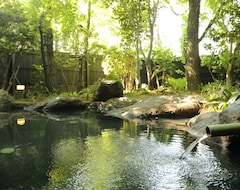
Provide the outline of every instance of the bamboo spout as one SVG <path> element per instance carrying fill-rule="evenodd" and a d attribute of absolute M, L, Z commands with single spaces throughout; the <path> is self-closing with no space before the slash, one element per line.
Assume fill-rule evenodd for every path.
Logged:
<path fill-rule="evenodd" d="M 240 123 L 229 123 L 227 124 L 220 124 L 210 125 L 206 127 L 206 132 L 209 137 L 217 136 L 221 136 L 236 135 L 240 134 Z"/>

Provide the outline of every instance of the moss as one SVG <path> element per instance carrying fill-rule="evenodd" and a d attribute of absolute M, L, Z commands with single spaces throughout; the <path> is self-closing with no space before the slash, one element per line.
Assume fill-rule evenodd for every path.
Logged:
<path fill-rule="evenodd" d="M 0 89 L 0 106 L 5 107 L 11 107 L 13 105 L 14 101 L 14 100 L 8 93 L 8 92 L 2 89 Z"/>

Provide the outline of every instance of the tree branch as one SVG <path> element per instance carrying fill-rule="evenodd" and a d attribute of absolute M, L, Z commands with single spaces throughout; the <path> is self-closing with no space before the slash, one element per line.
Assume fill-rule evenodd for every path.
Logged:
<path fill-rule="evenodd" d="M 215 15 L 210 21 L 208 25 L 205 29 L 198 41 L 201 42 L 204 37 L 205 37 L 209 30 L 211 28 L 215 21 L 219 16 L 221 12 L 222 8 L 226 3 L 225 1 L 223 2 L 222 2 L 217 10 Z"/>
<path fill-rule="evenodd" d="M 211 20 L 210 21 L 208 25 L 205 29 L 198 41 L 201 42 L 204 37 L 205 37 L 209 30 L 212 26 L 217 18 L 218 18 L 219 14 L 218 12 L 217 14 L 215 14 L 214 18 Z"/>

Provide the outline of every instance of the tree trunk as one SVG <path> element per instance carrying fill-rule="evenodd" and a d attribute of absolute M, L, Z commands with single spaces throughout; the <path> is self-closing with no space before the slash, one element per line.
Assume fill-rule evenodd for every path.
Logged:
<path fill-rule="evenodd" d="M 189 13 L 188 17 L 187 38 L 187 49 L 186 70 L 186 78 L 187 82 L 186 87 L 187 90 L 199 90 L 200 86 L 200 76 L 199 72 L 200 68 L 199 47 L 199 41 L 198 37 L 199 25 L 200 5 L 200 0 L 189 0 Z"/>
<path fill-rule="evenodd" d="M 142 46 L 140 46 L 141 48 L 142 53 L 144 57 L 146 69 L 147 75 L 148 89 L 151 90 L 154 88 L 153 83 L 154 76 L 152 70 L 152 64 L 151 59 L 153 46 L 154 36 L 154 26 L 156 21 L 158 8 L 159 6 L 159 0 L 155 1 L 154 0 L 152 5 L 150 1 L 149 0 L 147 4 L 148 14 L 148 22 L 149 30 L 150 34 L 149 45 L 147 56 L 145 54 L 143 50 Z"/>
<path fill-rule="evenodd" d="M 11 77 L 13 68 L 12 62 L 12 58 L 10 55 L 7 61 L 7 67 L 5 72 L 4 73 L 3 80 L 3 84 L 2 88 L 5 90 L 7 90 L 9 86 L 9 82 Z"/>
<path fill-rule="evenodd" d="M 145 63 L 147 75 L 148 89 L 151 90 L 153 89 L 153 84 L 152 69 L 151 62 L 150 58 L 146 58 L 148 59 L 145 59 Z"/>
<path fill-rule="evenodd" d="M 226 85 L 231 86 L 232 86 L 233 77 L 232 74 L 233 76 L 233 71 L 234 57 L 234 53 L 232 52 L 233 50 L 232 51 L 233 47 L 232 48 L 233 44 L 231 42 L 230 46 L 230 50 L 229 55 L 230 53 L 230 59 L 227 66 L 226 75 Z"/>
<path fill-rule="evenodd" d="M 17 69 L 15 64 L 16 58 L 16 54 L 15 52 L 10 56 L 8 57 L 7 64 L 8 65 L 6 71 L 4 73 L 3 84 L 2 88 L 7 91 L 8 91 L 9 94 L 14 95 L 14 93 L 16 84 L 15 80 L 16 82 L 18 71 L 20 66 L 19 64 Z"/>
<path fill-rule="evenodd" d="M 135 81 L 136 89 L 137 91 L 140 87 L 141 83 L 140 68 L 140 59 L 139 55 L 140 51 L 139 44 L 140 43 L 139 36 L 139 32 L 138 30 L 134 31 L 136 32 L 136 74 Z"/>
<path fill-rule="evenodd" d="M 162 82 L 161 85 L 164 87 L 166 87 L 166 73 L 164 69 L 162 72 L 162 74 L 161 78 Z"/>
<path fill-rule="evenodd" d="M 87 64 L 86 63 L 86 59 L 85 55 L 81 55 L 79 59 L 79 63 L 78 61 L 79 67 L 79 77 L 78 86 L 77 90 L 79 91 L 83 88 L 86 88 L 87 86 L 87 72 L 86 68 Z"/>
<path fill-rule="evenodd" d="M 52 91 L 56 90 L 56 72 L 55 65 L 53 59 L 53 34 L 52 29 L 47 26 L 44 16 L 44 12 L 41 16 L 40 21 L 40 26 L 39 28 L 41 40 L 41 48 L 42 62 L 44 70 L 45 87 L 47 88 L 48 92 L 54 92 Z"/>
<path fill-rule="evenodd" d="M 79 77 L 78 86 L 77 90 L 79 91 L 81 88 L 85 88 L 89 86 L 90 84 L 90 80 L 89 63 L 89 42 L 90 34 L 91 16 L 91 1 L 89 0 L 88 3 L 88 14 L 86 22 L 86 28 L 84 32 L 84 48 L 83 55 L 80 56 L 79 63 Z"/>
<path fill-rule="evenodd" d="M 89 42 L 90 34 L 91 18 L 91 0 L 89 0 L 88 3 L 88 11 L 87 26 L 87 32 L 85 46 L 85 52 L 86 60 L 85 62 L 86 66 L 85 64 L 86 72 L 86 86 L 88 87 L 90 84 L 90 75 L 89 68 L 90 70 L 89 65 L 90 67 L 89 60 Z"/>
<path fill-rule="evenodd" d="M 127 74 L 123 79 L 124 83 L 123 87 L 124 87 L 126 92 L 131 92 L 133 88 L 134 80 L 134 76 L 133 78 L 130 72 L 128 73 Z"/>
<path fill-rule="evenodd" d="M 233 60 L 230 60 L 227 67 L 226 76 L 226 85 L 228 86 L 232 86 L 233 82 Z"/>
<path fill-rule="evenodd" d="M 229 56 L 230 54 L 230 59 L 228 63 L 226 74 L 226 85 L 231 86 L 233 85 L 233 70 L 235 63 L 236 57 L 238 53 L 240 46 L 240 45 L 238 42 L 236 45 L 233 51 L 233 42 L 231 42 L 230 47 Z"/>

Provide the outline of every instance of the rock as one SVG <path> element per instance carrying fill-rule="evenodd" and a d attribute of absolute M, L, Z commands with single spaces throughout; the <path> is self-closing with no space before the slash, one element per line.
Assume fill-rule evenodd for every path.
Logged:
<path fill-rule="evenodd" d="M 101 81 L 96 90 L 93 100 L 96 101 L 105 101 L 109 99 L 114 98 L 122 97 L 123 95 L 123 88 L 121 82 L 114 80 L 103 80 L 105 81 Z"/>
<path fill-rule="evenodd" d="M 122 108 L 129 106 L 137 102 L 138 100 L 134 98 L 122 97 L 118 98 L 112 98 L 106 101 L 107 102 L 94 101 L 96 102 L 91 102 L 88 108 L 92 111 L 98 112 L 105 113 L 113 109 Z"/>
<path fill-rule="evenodd" d="M 201 107 L 201 103 L 202 99 L 200 96 L 178 95 L 176 96 L 153 96 L 142 100 L 130 106 L 118 109 L 114 109 L 107 112 L 109 115 L 125 119 L 130 120 L 137 118 L 146 119 L 150 119 L 154 118 L 154 119 L 166 117 L 169 118 L 183 118 L 190 117 L 194 116 L 198 114 Z"/>
<path fill-rule="evenodd" d="M 29 111 L 34 111 L 42 113 L 47 112 L 65 111 L 70 110 L 78 109 L 82 109 L 86 107 L 86 105 L 81 101 L 77 98 L 69 97 L 57 97 L 41 102 L 37 103 L 37 104 L 25 107 L 24 106 L 24 110 Z"/>
<path fill-rule="evenodd" d="M 187 126 L 189 127 L 188 132 L 195 136 L 199 137 L 204 135 L 205 133 L 206 135 L 206 127 L 209 125 L 214 124 L 218 124 L 219 122 L 219 113 L 217 112 L 203 112 L 196 116 L 195 116 L 192 118 L 187 122 Z"/>
<path fill-rule="evenodd" d="M 219 113 L 219 117 L 220 123 L 224 124 L 225 123 L 231 123 L 240 122 L 240 99 L 238 99 L 238 100 L 234 102 L 231 104 L 221 112 Z"/>
<path fill-rule="evenodd" d="M 13 106 L 14 105 L 14 101 L 12 97 L 8 94 L 8 92 L 2 89 L 0 89 L 0 111 L 6 111 L 10 110 Z"/>
<path fill-rule="evenodd" d="M 220 124 L 233 123 L 240 122 L 240 100 L 238 100 L 236 101 L 220 112 L 204 112 L 192 118 L 187 122 L 187 126 L 189 127 L 189 133 L 193 134 L 195 136 L 201 136 L 204 134 L 206 134 L 206 127 L 209 125 Z"/>

